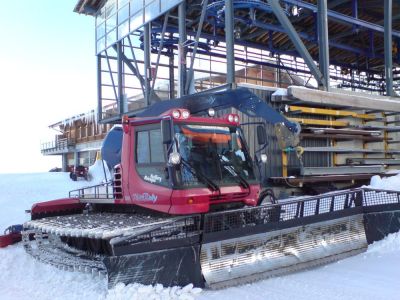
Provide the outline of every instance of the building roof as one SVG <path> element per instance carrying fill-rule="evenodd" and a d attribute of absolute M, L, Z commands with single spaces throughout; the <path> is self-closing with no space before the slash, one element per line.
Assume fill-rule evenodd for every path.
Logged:
<path fill-rule="evenodd" d="M 51 128 L 55 129 L 58 127 L 64 127 L 67 125 L 71 125 L 75 122 L 80 121 L 85 123 L 89 123 L 92 122 L 97 123 L 97 112 L 94 110 L 90 110 L 90 111 L 72 116 L 63 120 L 57 122 L 48 126 Z"/>
<path fill-rule="evenodd" d="M 79 0 L 75 6 L 73 11 L 77 13 L 82 14 L 94 16 L 96 14 L 99 9 L 103 7 L 106 1 L 107 0 Z"/>

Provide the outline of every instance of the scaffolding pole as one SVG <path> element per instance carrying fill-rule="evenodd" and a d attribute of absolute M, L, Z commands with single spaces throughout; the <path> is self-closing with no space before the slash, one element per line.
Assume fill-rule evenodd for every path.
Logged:
<path fill-rule="evenodd" d="M 117 81 L 118 85 L 117 89 L 118 101 L 118 110 L 121 116 L 125 111 L 124 95 L 123 94 L 123 61 L 122 57 L 123 53 L 123 48 L 122 43 L 123 42 L 119 41 L 116 46 L 117 46 Z"/>
<path fill-rule="evenodd" d="M 100 54 L 97 54 L 97 98 L 97 118 L 98 120 L 102 120 L 102 80 L 101 59 L 102 59 Z"/>
<path fill-rule="evenodd" d="M 181 97 L 185 95 L 185 90 L 187 75 L 186 57 L 187 55 L 186 43 L 187 39 L 186 26 L 186 1 L 183 1 L 178 8 L 178 18 L 179 16 L 178 25 L 179 34 L 178 53 L 178 97 Z"/>
<path fill-rule="evenodd" d="M 151 70 L 150 49 L 150 42 L 151 23 L 148 23 L 144 25 L 143 35 L 144 53 L 144 65 L 145 73 L 144 77 L 145 81 L 145 103 L 148 107 L 150 104 L 151 89 L 150 86 Z"/>
<path fill-rule="evenodd" d="M 385 70 L 386 88 L 386 92 L 388 96 L 394 96 L 393 89 L 393 81 L 392 48 L 392 0 L 384 0 L 384 41 L 385 63 Z"/>
<path fill-rule="evenodd" d="M 319 61 L 320 69 L 323 75 L 323 79 L 324 85 L 323 83 L 324 90 L 329 91 L 330 84 L 330 80 L 329 73 L 330 75 L 329 64 L 329 45 L 328 28 L 327 5 L 327 0 L 318 0 L 318 10 L 317 14 L 318 30 L 319 55 Z"/>
<path fill-rule="evenodd" d="M 229 84 L 235 84 L 235 69 L 234 46 L 234 15 L 233 0 L 225 0 L 225 27 L 226 49 L 227 72 L 226 83 Z"/>

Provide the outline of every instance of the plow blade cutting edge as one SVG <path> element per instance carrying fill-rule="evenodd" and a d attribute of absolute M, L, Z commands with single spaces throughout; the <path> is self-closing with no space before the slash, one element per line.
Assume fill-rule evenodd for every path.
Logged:
<path fill-rule="evenodd" d="M 382 239 L 387 235 L 400 230 L 400 192 L 365 189 L 356 189 L 287 201 L 282 201 L 278 204 L 213 213 L 173 218 L 146 224 L 132 220 L 132 216 L 126 217 L 129 222 L 123 221 L 126 227 L 118 229 L 105 226 L 102 214 L 91 214 L 92 224 L 97 224 L 98 228 L 92 226 L 90 230 L 83 228 L 77 228 L 78 221 L 73 231 L 62 230 L 64 222 L 71 222 L 71 218 L 79 219 L 82 215 L 65 216 L 34 220 L 25 224 L 26 232 L 39 231 L 40 240 L 47 234 L 50 242 L 56 240 L 58 249 L 66 251 L 77 259 L 85 257 L 84 270 L 91 270 L 87 258 L 92 255 L 94 270 L 107 274 L 110 288 L 119 282 L 150 284 L 160 283 L 166 286 L 193 284 L 199 287 L 219 288 L 292 272 L 330 262 L 362 252 L 373 242 Z M 47 242 L 34 247 L 29 252 L 39 259 L 39 252 L 50 253 L 42 248 Z M 41 261 L 50 261 L 54 265 L 62 265 L 67 259 L 48 258 Z M 27 250 L 32 241 L 25 239 Z M 99 232 L 103 231 L 101 235 L 92 233 Z M 75 269 L 80 269 L 78 263 Z"/>

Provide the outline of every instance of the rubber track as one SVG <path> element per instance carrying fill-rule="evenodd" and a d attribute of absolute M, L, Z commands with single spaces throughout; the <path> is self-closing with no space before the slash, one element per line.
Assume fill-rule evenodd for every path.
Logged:
<path fill-rule="evenodd" d="M 58 237 L 53 235 L 44 234 L 40 231 L 36 230 L 27 230 L 22 232 L 22 237 L 23 245 L 27 253 L 39 261 L 53 266 L 59 269 L 69 271 L 78 271 L 84 273 L 88 273 L 93 275 L 102 277 L 106 276 L 106 270 L 104 265 L 102 262 L 102 257 L 97 255 L 92 255 L 83 251 L 74 249 L 62 243 Z M 34 236 L 34 241 L 29 239 Z"/>

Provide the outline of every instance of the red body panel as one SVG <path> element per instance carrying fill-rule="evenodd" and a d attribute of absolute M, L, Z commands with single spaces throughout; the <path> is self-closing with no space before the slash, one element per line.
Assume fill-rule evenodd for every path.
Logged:
<path fill-rule="evenodd" d="M 174 190 L 169 187 L 166 187 L 145 181 L 138 173 L 136 169 L 135 154 L 135 127 L 144 125 L 155 124 L 159 124 L 163 118 L 171 117 L 171 112 L 167 112 L 159 117 L 124 119 L 124 130 L 121 159 L 120 171 L 122 175 L 122 197 L 115 199 L 115 204 L 133 204 L 153 210 L 165 213 L 174 214 L 187 214 L 204 213 L 209 211 L 210 205 L 227 203 L 240 202 L 252 206 L 256 206 L 260 190 L 260 184 L 252 184 L 248 190 L 238 185 L 221 187 L 219 191 L 212 192 L 209 188 L 195 188 L 179 190 Z M 230 122 L 227 117 L 217 118 L 191 117 L 184 119 L 173 119 L 174 123 L 187 123 L 228 126 L 238 126 L 238 122 Z"/>
<path fill-rule="evenodd" d="M 16 243 L 22 240 L 22 236 L 21 233 L 8 233 L 10 234 L 2 235 L 0 237 L 0 248 L 3 248 Z"/>
<path fill-rule="evenodd" d="M 31 212 L 32 219 L 36 216 L 43 215 L 50 215 L 56 213 L 65 212 L 69 212 L 69 211 L 73 212 L 80 211 L 85 207 L 85 203 L 80 203 L 79 199 L 75 198 L 63 198 L 65 199 L 60 199 L 49 201 L 36 203 L 32 205 Z"/>
<path fill-rule="evenodd" d="M 218 204 L 238 202 L 242 202 L 247 205 L 253 206 L 257 205 L 257 201 L 260 189 L 260 185 L 250 185 L 250 191 L 239 186 L 233 186 L 221 187 L 220 192 L 213 192 L 206 188 L 196 188 L 185 190 L 175 190 L 172 192 L 170 214 L 185 214 L 203 213 L 208 212 L 211 204 Z"/>
<path fill-rule="evenodd" d="M 134 147 L 135 139 L 135 134 L 134 127 L 131 128 L 128 133 L 124 133 L 123 144 L 121 158 L 122 179 L 123 195 L 123 199 L 116 199 L 115 204 L 134 204 L 146 208 L 161 212 L 168 213 L 171 206 L 171 197 L 172 189 L 150 183 L 142 179 L 138 174 L 136 170 Z M 154 118 L 151 123 L 157 123 L 160 121 L 154 121 Z"/>

